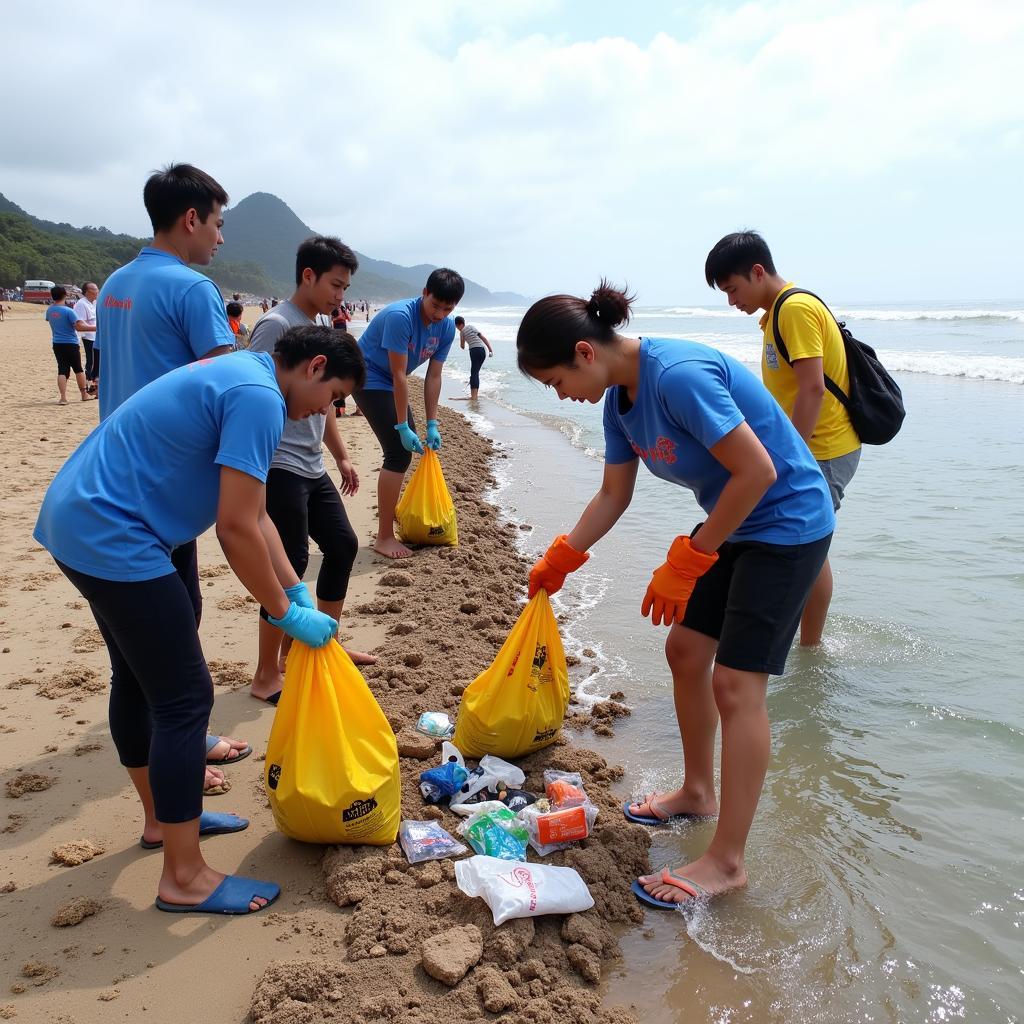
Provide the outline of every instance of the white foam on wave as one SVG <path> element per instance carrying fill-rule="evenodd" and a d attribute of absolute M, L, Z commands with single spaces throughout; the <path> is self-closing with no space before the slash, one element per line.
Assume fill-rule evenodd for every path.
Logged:
<path fill-rule="evenodd" d="M 844 309 L 836 309 L 837 315 L 858 320 L 891 321 L 995 321 L 1024 323 L 1024 310 L 968 309 L 935 309 L 913 310 L 877 309 Z"/>

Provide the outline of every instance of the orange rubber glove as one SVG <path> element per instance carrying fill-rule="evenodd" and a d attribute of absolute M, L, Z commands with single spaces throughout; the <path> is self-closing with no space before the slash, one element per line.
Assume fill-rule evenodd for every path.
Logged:
<path fill-rule="evenodd" d="M 698 579 L 711 568 L 718 559 L 718 553 L 707 554 L 693 548 L 688 535 L 676 537 L 669 549 L 666 562 L 655 570 L 643 600 L 641 611 L 645 618 L 652 613 L 652 622 L 656 625 L 669 625 L 682 621 L 687 605 Z"/>
<path fill-rule="evenodd" d="M 551 596 L 563 587 L 567 574 L 580 568 L 589 558 L 589 554 L 580 552 L 571 547 L 567 539 L 567 535 L 559 535 L 549 547 L 542 558 L 531 569 L 529 577 L 529 597 L 533 598 L 539 589 L 543 589 Z"/>

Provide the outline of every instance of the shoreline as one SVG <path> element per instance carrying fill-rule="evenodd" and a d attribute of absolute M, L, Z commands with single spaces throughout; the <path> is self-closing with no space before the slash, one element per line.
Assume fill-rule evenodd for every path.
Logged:
<path fill-rule="evenodd" d="M 5 865 L 0 875 L 0 923 L 18 941 L 0 955 L 5 985 L 0 1016 L 81 1023 L 146 1013 L 149 1020 L 174 1020 L 186 984 L 208 1016 L 270 1024 L 323 1020 L 471 1021 L 504 1001 L 506 1022 L 624 1024 L 636 1018 L 601 1004 L 602 976 L 619 953 L 615 929 L 644 919 L 628 883 L 647 866 L 648 835 L 624 821 L 609 788 L 623 772 L 567 738 L 521 761 L 529 788 L 538 787 L 544 766 L 581 771 L 600 813 L 592 839 L 543 862 L 575 866 L 590 886 L 596 906 L 585 914 L 508 923 L 495 929 L 484 901 L 464 897 L 452 882 L 452 862 L 410 866 L 399 848 L 320 848 L 292 842 L 276 832 L 262 788 L 262 756 L 274 715 L 246 692 L 255 660 L 255 609 L 227 567 L 211 530 L 199 540 L 205 602 L 202 638 L 217 687 L 212 728 L 251 741 L 256 756 L 226 770 L 233 790 L 206 803 L 209 810 L 240 812 L 251 819 L 250 829 L 203 846 L 217 868 L 275 879 L 285 891 L 275 908 L 242 920 L 202 917 L 164 920 L 151 910 L 158 863 L 135 847 L 138 813 L 106 727 L 107 657 L 88 610 L 29 535 L 39 500 L 52 475 L 97 421 L 91 404 L 57 407 L 43 307 L 17 308 L 0 328 L 16 398 L 0 453 L 7 487 L 0 544 L 0 632 L 4 744 L 0 780 L 30 790 L 18 798 L 6 797 L 0 835 Z M 442 462 L 459 515 L 460 548 L 420 550 L 410 561 L 392 566 L 364 546 L 374 533 L 373 493 L 380 452 L 362 417 L 339 421 L 361 478 L 360 493 L 345 503 L 361 544 L 341 629 L 342 639 L 382 657 L 364 675 L 402 742 L 421 710 L 455 710 L 461 689 L 486 667 L 518 614 L 527 566 L 514 545 L 518 529 L 485 500 L 496 448 L 455 411 L 441 406 Z M 468 921 L 481 927 L 485 951 L 479 966 L 452 990 L 427 976 L 419 965 L 422 938 Z M 417 789 L 419 772 L 437 762 L 432 751 L 426 761 L 403 756 L 403 817 L 430 818 Z M 52 849 L 82 839 L 105 851 L 77 867 L 48 863 Z M 69 930 L 49 924 L 57 910 L 79 895 L 99 908 Z M 584 725 L 589 717 L 572 703 L 566 724 Z M 459 819 L 438 811 L 450 832 Z M 307 578 L 320 563 L 314 553 Z"/>

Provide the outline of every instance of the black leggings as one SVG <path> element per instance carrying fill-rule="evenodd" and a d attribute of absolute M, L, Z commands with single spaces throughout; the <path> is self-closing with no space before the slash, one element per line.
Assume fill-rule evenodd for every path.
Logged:
<path fill-rule="evenodd" d="M 213 685 L 200 644 L 194 604 L 181 577 L 176 572 L 143 582 L 109 582 L 76 571 L 58 562 L 58 567 L 86 599 L 108 649 L 111 665 L 109 716 L 111 734 L 122 764 L 128 768 L 148 767 L 157 821 L 172 824 L 194 820 L 201 814 L 205 772 L 207 727 L 213 704 Z"/>
<path fill-rule="evenodd" d="M 469 354 L 471 363 L 470 384 L 471 389 L 479 389 L 480 385 L 479 371 L 486 358 L 486 350 L 482 347 L 474 347 L 470 349 Z"/>
<path fill-rule="evenodd" d="M 275 525 L 290 563 L 301 580 L 308 564 L 310 537 L 316 542 L 323 554 L 323 561 L 317 578 L 316 595 L 322 601 L 343 601 L 346 595 L 352 568 L 358 549 L 358 539 L 350 523 L 338 490 L 327 473 L 315 479 L 310 479 L 284 469 L 272 468 L 268 474 L 266 484 L 266 506 L 268 515 Z M 268 613 L 261 607 L 260 614 L 265 620 Z"/>
<path fill-rule="evenodd" d="M 381 446 L 383 454 L 383 469 L 404 474 L 411 462 L 411 453 L 405 450 L 395 429 L 397 421 L 393 392 L 382 390 L 361 390 L 353 394 L 356 404 L 369 423 Z M 407 420 L 415 433 L 416 426 L 411 408 L 407 408 Z"/>
<path fill-rule="evenodd" d="M 85 359 L 84 370 L 87 380 L 92 381 L 96 380 L 98 375 L 98 370 L 95 365 L 97 361 L 94 356 L 94 339 L 83 338 L 82 341 L 85 351 Z"/>

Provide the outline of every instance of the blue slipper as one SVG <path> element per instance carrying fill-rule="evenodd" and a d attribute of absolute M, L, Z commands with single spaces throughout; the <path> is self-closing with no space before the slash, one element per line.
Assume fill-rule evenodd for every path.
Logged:
<path fill-rule="evenodd" d="M 652 816 L 644 816 L 631 813 L 629 809 L 631 803 L 643 804 L 648 803 L 655 798 L 656 794 L 653 794 L 641 801 L 626 801 L 623 805 L 623 814 L 628 821 L 639 824 L 651 826 L 660 826 L 670 824 L 674 822 L 694 819 L 701 816 L 687 813 L 668 815 L 663 818 Z"/>
<path fill-rule="evenodd" d="M 217 759 L 209 757 L 211 750 L 222 741 L 222 737 L 212 734 L 207 734 L 206 741 L 207 754 L 206 764 L 219 767 L 236 763 L 248 757 L 253 751 L 252 746 L 247 744 L 245 748 L 238 750 L 235 755 Z"/>
<path fill-rule="evenodd" d="M 646 891 L 638 879 L 632 883 L 631 890 L 642 902 L 659 909 L 676 910 L 697 900 L 704 900 L 710 898 L 710 893 L 691 879 L 676 875 L 666 868 L 661 871 L 661 880 L 663 884 L 675 886 L 688 894 L 691 898 L 685 901 L 677 902 L 661 900 L 656 898 Z"/>
<path fill-rule="evenodd" d="M 274 883 L 252 879 L 242 876 L 228 875 L 205 901 L 197 905 L 185 905 L 167 902 L 158 896 L 155 901 L 156 907 L 161 911 L 173 913 L 207 913 L 233 915 L 241 915 L 258 912 L 252 910 L 249 905 L 253 899 L 259 897 L 267 900 L 266 907 L 273 903 L 281 893 L 280 887 Z"/>
<path fill-rule="evenodd" d="M 227 834 L 241 831 L 248 827 L 250 821 L 230 813 L 208 812 L 202 812 L 199 821 L 199 837 L 211 835 Z M 154 850 L 162 848 L 163 841 L 150 842 L 142 838 L 139 843 L 143 850 Z"/>

